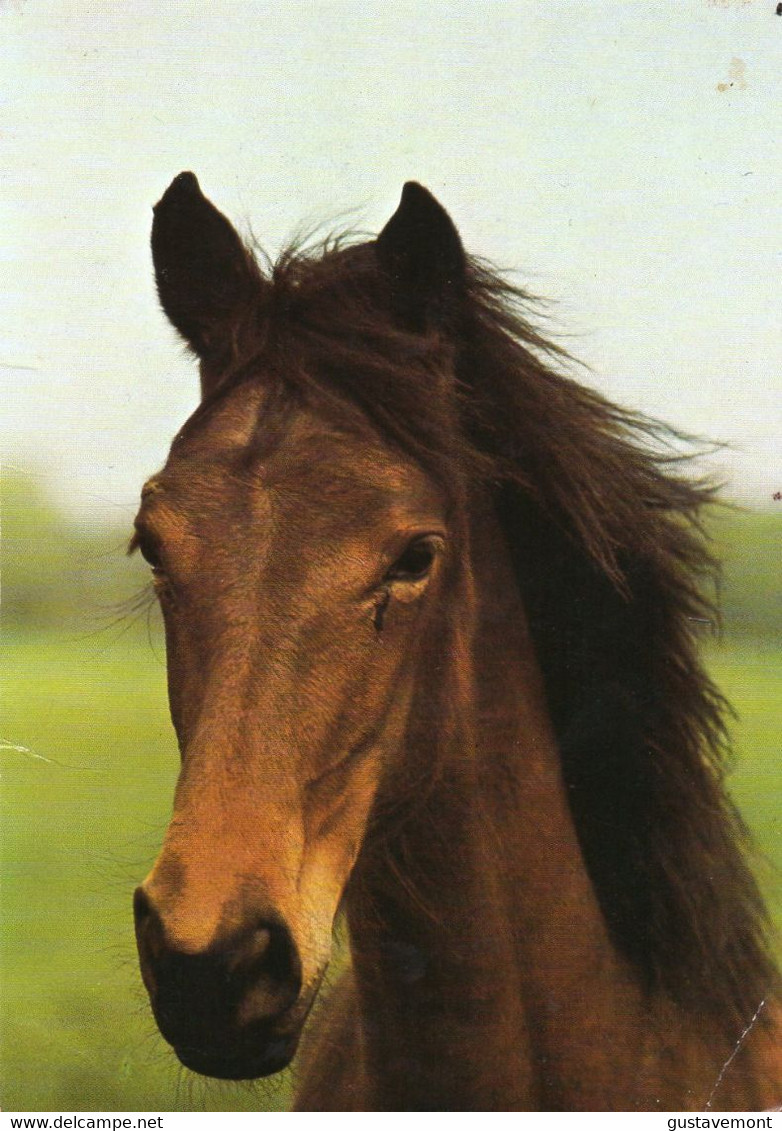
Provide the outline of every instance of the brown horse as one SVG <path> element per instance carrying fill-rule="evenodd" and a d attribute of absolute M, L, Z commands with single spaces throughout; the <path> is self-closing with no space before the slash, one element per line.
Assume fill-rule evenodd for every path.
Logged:
<path fill-rule="evenodd" d="M 186 1067 L 234 1080 L 269 1075 L 291 1062 L 329 961 L 335 918 L 345 913 L 352 967 L 314 1016 L 297 1061 L 299 1110 L 760 1109 L 782 1104 L 778 977 L 766 947 L 764 911 L 743 854 L 743 830 L 722 786 L 723 702 L 696 659 L 697 626 L 713 614 L 699 587 L 711 565 L 697 517 L 713 493 L 679 474 L 671 432 L 618 408 L 559 373 L 561 356 L 529 326 L 522 295 L 465 252 L 449 216 L 424 188 L 408 183 L 398 210 L 375 241 L 290 251 L 267 273 L 187 172 L 173 182 L 156 208 L 151 242 L 162 309 L 200 359 L 203 401 L 176 437 L 164 469 L 144 486 L 134 541 L 151 565 L 165 620 L 171 711 L 183 757 L 173 814 L 160 856 L 134 900 L 141 968 L 160 1029 Z"/>

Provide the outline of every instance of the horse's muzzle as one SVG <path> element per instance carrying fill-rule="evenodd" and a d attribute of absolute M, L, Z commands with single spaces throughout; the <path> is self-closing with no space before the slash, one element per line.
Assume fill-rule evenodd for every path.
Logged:
<path fill-rule="evenodd" d="M 269 1076 L 282 1070 L 290 1064 L 298 1045 L 299 1034 L 289 1037 L 270 1037 L 259 1032 L 247 1048 L 231 1052 L 210 1050 L 199 1047 L 175 1046 L 174 1050 L 182 1064 L 189 1069 L 203 1075 L 229 1080 L 246 1080 Z"/>
<path fill-rule="evenodd" d="M 178 941 L 174 932 L 167 928 L 165 912 L 157 907 L 144 888 L 138 888 L 133 899 L 141 972 L 160 1031 L 186 1067 L 203 1074 L 228 1079 L 247 1079 L 269 1075 L 285 1068 L 295 1053 L 306 1010 L 301 1001 L 302 973 L 297 950 L 288 929 L 273 912 L 252 916 L 250 925 L 218 932 L 205 948 L 195 951 Z"/>

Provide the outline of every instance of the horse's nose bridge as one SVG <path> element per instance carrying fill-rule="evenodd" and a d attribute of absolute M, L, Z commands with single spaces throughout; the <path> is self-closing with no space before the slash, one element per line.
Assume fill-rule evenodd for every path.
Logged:
<path fill-rule="evenodd" d="M 267 949 L 270 931 L 287 931 L 284 919 L 263 885 L 250 875 L 235 877 L 233 884 L 206 886 L 200 883 L 200 874 L 188 885 L 185 870 L 181 873 L 184 881 L 173 888 L 170 883 L 170 857 L 164 852 L 148 877 L 134 895 L 134 911 L 137 923 L 143 922 L 150 951 L 167 951 L 198 956 L 225 947 L 233 940 L 242 939 L 241 949 L 226 955 L 227 968 L 246 964 Z"/>
<path fill-rule="evenodd" d="M 176 809 L 159 856 L 143 888 L 163 917 L 165 928 L 183 950 L 199 950 L 209 945 L 211 939 L 226 930 L 231 930 L 252 919 L 279 915 L 287 919 L 294 911 L 302 850 L 300 820 L 292 807 L 269 803 L 257 813 L 247 814 L 240 801 L 233 812 L 228 797 L 221 812 L 208 812 L 185 803 Z"/>
<path fill-rule="evenodd" d="M 255 702 L 253 711 L 242 710 L 243 702 L 227 704 L 216 696 L 206 703 L 193 734 L 186 743 L 174 800 L 174 814 L 169 833 L 183 840 L 195 838 L 215 839 L 247 846 L 263 836 L 266 829 L 283 822 L 293 832 L 301 805 L 295 746 L 285 725 L 279 721 L 280 711 L 264 711 Z"/>
<path fill-rule="evenodd" d="M 143 887 L 166 920 L 166 929 L 178 937 L 184 949 L 199 949 L 223 928 L 263 912 L 267 907 L 284 916 L 292 909 L 303 847 L 302 808 L 295 782 L 279 770 L 279 760 L 226 742 L 210 741 L 213 732 L 202 732 L 185 754 L 175 796 L 174 809 L 159 856 Z"/>

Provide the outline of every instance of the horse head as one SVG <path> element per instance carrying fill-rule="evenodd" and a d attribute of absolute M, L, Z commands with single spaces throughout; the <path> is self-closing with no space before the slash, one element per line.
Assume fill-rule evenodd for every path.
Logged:
<path fill-rule="evenodd" d="M 150 565 L 165 622 L 170 706 L 182 756 L 173 814 L 158 861 L 135 895 L 135 919 L 142 971 L 160 1029 L 185 1065 L 209 1075 L 240 1079 L 273 1073 L 289 1063 L 328 962 L 335 915 L 388 778 L 418 772 L 404 764 L 404 741 L 418 671 L 445 627 L 444 599 L 458 572 L 458 523 L 451 520 L 453 485 L 438 483 L 417 460 L 383 437 L 368 416 L 329 392 L 323 371 L 335 361 L 320 355 L 323 287 L 292 280 L 281 296 L 263 277 L 230 223 L 202 194 L 193 174 L 181 174 L 155 209 L 152 243 L 158 289 L 164 312 L 200 359 L 203 400 L 174 442 L 164 469 L 144 486 L 134 541 Z M 362 256 L 382 285 L 363 315 L 365 336 L 382 338 L 391 373 L 401 362 L 426 382 L 448 378 L 432 371 L 434 355 L 443 369 L 440 341 L 463 261 L 460 241 L 447 215 L 426 191 L 412 184 L 378 240 L 342 253 L 361 269 Z M 345 355 L 361 352 L 356 341 L 340 344 Z"/>

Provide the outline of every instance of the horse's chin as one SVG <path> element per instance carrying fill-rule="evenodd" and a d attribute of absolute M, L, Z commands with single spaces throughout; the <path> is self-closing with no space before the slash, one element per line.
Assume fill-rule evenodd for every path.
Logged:
<path fill-rule="evenodd" d="M 261 1038 L 251 1046 L 235 1051 L 226 1048 L 216 1049 L 205 1049 L 201 1047 L 174 1046 L 177 1057 L 186 1068 L 205 1076 L 227 1080 L 249 1080 L 270 1076 L 286 1068 L 292 1060 L 298 1045 L 300 1032 L 290 1036 Z"/>

